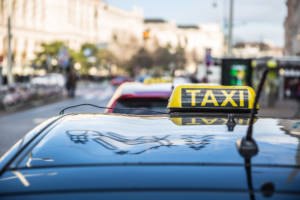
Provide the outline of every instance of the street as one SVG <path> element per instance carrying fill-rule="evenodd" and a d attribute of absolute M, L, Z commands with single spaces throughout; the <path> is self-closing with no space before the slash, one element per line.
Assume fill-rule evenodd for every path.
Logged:
<path fill-rule="evenodd" d="M 88 103 L 97 105 L 101 106 L 105 106 L 108 102 L 114 91 L 113 87 L 106 83 L 85 83 L 78 86 L 75 98 L 71 99 L 67 99 L 54 103 L 30 109 L 23 111 L 10 114 L 2 116 L 0 116 L 0 139 L 0 157 L 14 144 L 20 139 L 29 131 L 36 126 L 45 120 L 49 118 L 59 114 L 62 109 L 68 106 L 84 103 Z M 95 112 L 95 108 L 85 107 L 73 109 L 72 108 L 72 112 L 85 112 Z M 97 112 L 104 112 L 100 108 Z"/>

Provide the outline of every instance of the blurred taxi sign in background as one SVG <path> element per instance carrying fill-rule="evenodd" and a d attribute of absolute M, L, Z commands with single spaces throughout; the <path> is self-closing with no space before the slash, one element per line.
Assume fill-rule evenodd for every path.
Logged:
<path fill-rule="evenodd" d="M 169 100 L 168 108 L 170 112 L 191 112 L 198 111 L 203 112 L 207 111 L 228 112 L 250 112 L 253 107 L 253 103 L 255 98 L 255 92 L 251 87 L 247 86 L 208 86 L 193 84 L 189 85 L 184 85 L 178 86 L 174 89 L 172 94 Z"/>
<path fill-rule="evenodd" d="M 146 84 L 151 84 L 166 83 L 170 83 L 174 80 L 173 79 L 169 77 L 165 78 L 159 78 L 161 77 L 153 78 L 154 77 L 150 78 L 151 77 L 147 78 L 144 80 L 145 85 Z"/>

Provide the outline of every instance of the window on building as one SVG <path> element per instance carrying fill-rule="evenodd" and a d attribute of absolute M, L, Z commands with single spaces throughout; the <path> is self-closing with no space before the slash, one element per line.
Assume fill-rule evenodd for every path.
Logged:
<path fill-rule="evenodd" d="M 22 9 L 23 19 L 25 23 L 26 21 L 26 11 L 27 7 L 26 0 L 23 0 L 23 4 Z"/>
<path fill-rule="evenodd" d="M 5 24 L 5 17 L 4 13 L 5 9 L 4 1 L 2 0 L 0 2 L 0 22 L 1 24 Z"/>
<path fill-rule="evenodd" d="M 41 12 L 40 10 L 41 14 L 41 21 L 44 22 L 45 22 L 46 15 L 45 2 L 46 1 L 41 1 Z"/>
<path fill-rule="evenodd" d="M 36 0 L 32 0 L 32 19 L 33 21 L 36 20 L 37 11 L 36 7 L 37 8 L 36 4 Z"/>
<path fill-rule="evenodd" d="M 17 1 L 15 0 L 13 0 L 11 6 L 12 4 L 11 10 L 12 8 L 11 13 L 12 16 L 15 20 L 16 18 L 16 13 L 17 15 L 16 10 L 17 6 L 15 5 L 17 5 Z"/>

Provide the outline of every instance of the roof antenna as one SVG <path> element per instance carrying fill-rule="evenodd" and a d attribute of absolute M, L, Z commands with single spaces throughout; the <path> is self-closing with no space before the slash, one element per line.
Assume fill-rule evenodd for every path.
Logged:
<path fill-rule="evenodd" d="M 258 153 L 258 147 L 255 141 L 252 137 L 253 131 L 253 124 L 255 116 L 255 114 L 257 111 L 257 105 L 259 98 L 269 70 L 267 67 L 264 71 L 257 90 L 254 103 L 253 102 L 253 107 L 251 111 L 251 115 L 250 122 L 248 128 L 246 137 L 244 137 L 237 141 L 237 147 L 240 154 L 242 156 L 245 158 L 250 158 Z"/>

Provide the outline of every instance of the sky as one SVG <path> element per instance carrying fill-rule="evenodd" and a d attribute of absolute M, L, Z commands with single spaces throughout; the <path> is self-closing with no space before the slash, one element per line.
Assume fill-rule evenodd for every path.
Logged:
<path fill-rule="evenodd" d="M 284 46 L 284 21 L 287 14 L 287 8 L 285 4 L 286 0 L 234 0 L 234 25 L 233 34 L 234 42 L 238 42 L 242 41 L 246 42 L 261 41 L 268 41 L 272 42 L 277 46 Z M 219 23 L 223 28 L 226 26 L 224 22 L 228 21 L 229 9 L 229 0 L 104 0 L 104 2 L 122 9 L 130 11 L 135 6 L 139 7 L 143 9 L 145 18 L 162 18 L 166 20 L 173 20 L 178 24 L 192 24 L 215 23 Z M 229 32 L 226 28 L 222 30 Z"/>

